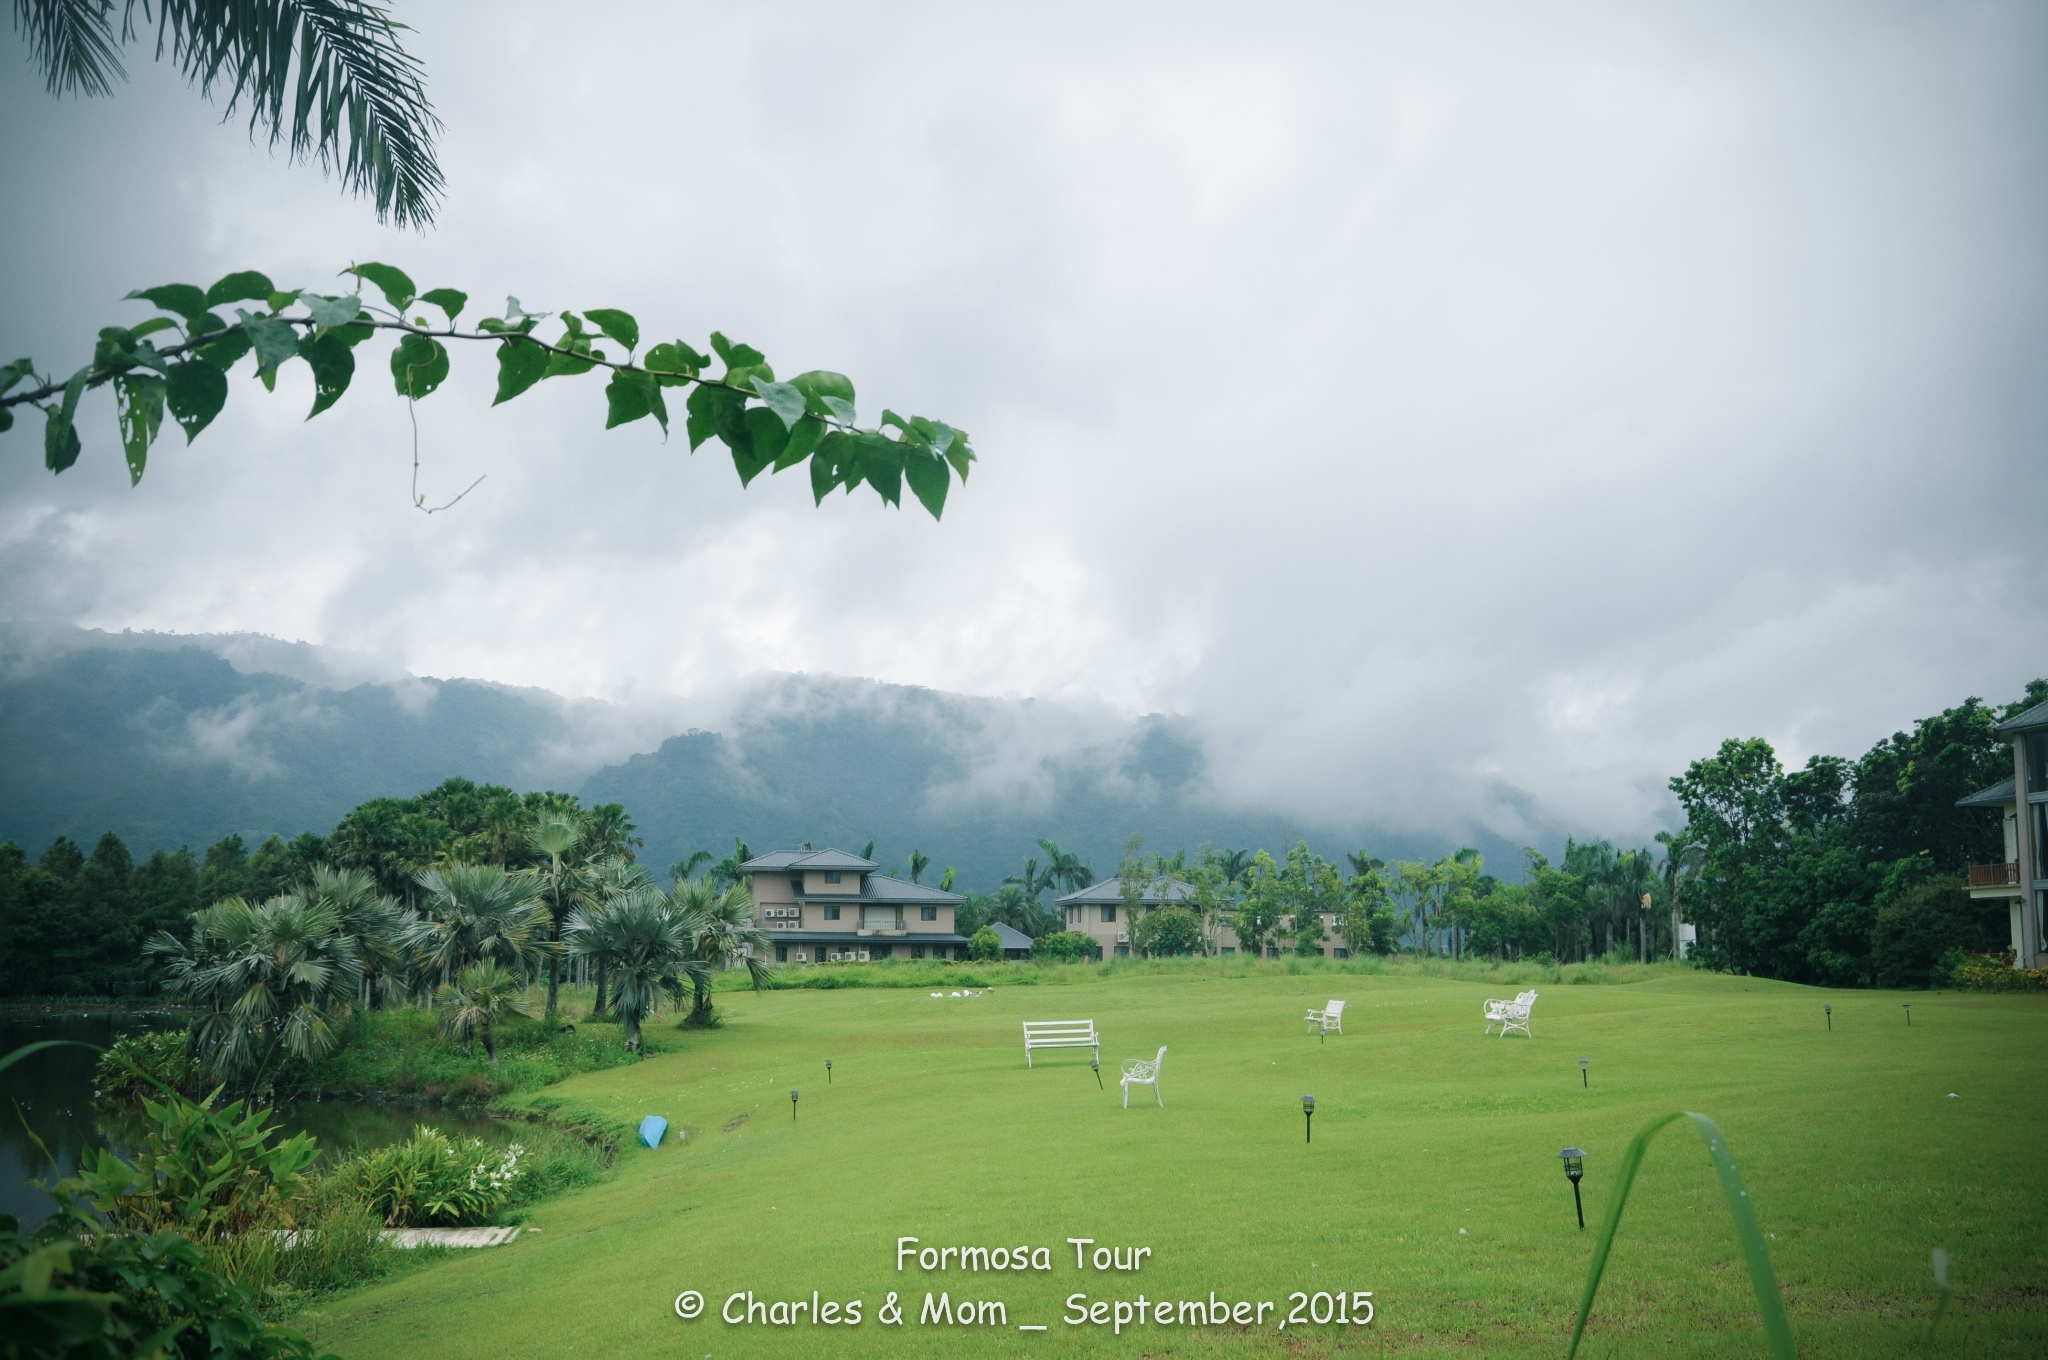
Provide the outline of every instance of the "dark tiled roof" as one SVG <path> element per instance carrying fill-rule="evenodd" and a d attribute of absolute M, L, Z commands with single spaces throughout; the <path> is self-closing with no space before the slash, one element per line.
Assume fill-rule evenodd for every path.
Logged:
<path fill-rule="evenodd" d="M 832 848 L 821 851 L 776 851 L 751 859 L 740 866 L 741 872 L 750 872 L 794 869 L 817 870 L 846 870 L 871 871 L 878 867 L 875 862 Z"/>
<path fill-rule="evenodd" d="M 2048 702 L 2043 702 L 1997 725 L 1995 730 L 1999 735 L 2048 727 Z"/>
<path fill-rule="evenodd" d="M 1030 950 L 1034 944 L 1032 938 L 1002 922 L 992 922 L 987 928 L 993 930 L 998 937 L 1004 950 Z"/>
<path fill-rule="evenodd" d="M 1958 800 L 1956 807 L 1998 807 L 2015 802 L 2015 778 L 2008 777 L 1996 784 Z"/>
<path fill-rule="evenodd" d="M 1057 899 L 1058 904 L 1112 904 L 1122 902 L 1120 879 L 1110 878 Z M 1153 883 L 1139 900 L 1145 905 L 1160 905 L 1170 902 L 1185 902 L 1193 897 L 1194 891 L 1191 885 L 1176 880 Z"/>
<path fill-rule="evenodd" d="M 962 895 L 876 873 L 867 873 L 859 893 L 796 893 L 797 900 L 803 903 L 829 905 L 867 902 L 872 903 L 930 905 L 958 904 L 965 900 Z"/>

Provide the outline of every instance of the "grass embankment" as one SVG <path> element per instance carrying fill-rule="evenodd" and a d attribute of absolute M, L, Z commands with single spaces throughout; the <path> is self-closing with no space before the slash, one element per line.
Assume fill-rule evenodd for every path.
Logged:
<path fill-rule="evenodd" d="M 1678 1108 L 1710 1113 L 1729 1138 L 1769 1239 L 1802 1355 L 1853 1357 L 1917 1353 L 1935 1300 L 1928 1251 L 1948 1247 L 1954 1288 L 1938 1354 L 2029 1355 L 2048 1351 L 2037 1207 L 2048 1185 L 2040 1148 L 2039 1047 L 2048 1034 L 2048 1002 L 2031 997 L 1833 992 L 1654 968 L 1638 985 L 1544 987 L 1531 1039 L 1482 1038 L 1479 1001 L 1510 989 L 1397 965 L 1379 970 L 1210 960 L 1209 965 L 1113 965 L 1056 989 L 1005 987 L 970 1001 L 903 989 L 721 994 L 724 1029 L 638 1064 L 585 1074 L 507 1103 L 622 1124 L 661 1112 L 688 1135 L 654 1152 L 627 1146 L 611 1179 L 532 1208 L 536 1233 L 325 1301 L 296 1323 L 349 1360 L 635 1354 L 977 1356 L 1045 1350 L 1111 1355 L 1562 1354 L 1595 1234 L 1578 1232 L 1557 1149 L 1587 1149 L 1587 1218 L 1597 1227 L 1622 1149 L 1648 1118 Z M 1765 1349 L 1736 1242 L 1710 1168 L 1694 1143 L 1657 1142 L 1633 1192 L 1585 1353 L 1750 1357 Z M 1180 1326 L 1067 1326 L 1063 1299 L 1206 1299 L 1287 1301 L 1295 1292 L 1374 1290 L 1370 1327 Z M 895 1269 L 897 1237 L 933 1245 L 1048 1246 L 1052 1271 L 988 1274 Z M 860 1327 L 725 1325 L 717 1316 L 728 1294 L 751 1289 L 758 1300 L 863 1299 Z M 1103 1091 L 1077 1051 L 1023 1065 L 1019 1021 L 1092 1016 L 1105 1037 Z M 1004 1326 L 919 1325 L 925 1291 L 1006 1303 Z M 1076 1270 L 1068 1237 L 1152 1250 L 1138 1274 Z M 1161 1110 L 1144 1089 L 1119 1108 L 1115 1067 L 1168 1044 Z M 1317 1043 L 1298 1016 L 1331 994 L 1347 998 L 1346 1035 Z M 686 1288 L 704 1293 L 705 1315 L 685 1323 L 671 1309 Z M 875 1320 L 890 1290 L 911 1307 L 901 1327 Z M 1318 1095 L 1313 1145 L 1303 1144 L 1302 1093 Z"/>
<path fill-rule="evenodd" d="M 571 996 L 564 1017 L 573 1017 L 574 1032 L 551 1030 L 538 1019 L 513 1016 L 494 1025 L 499 1061 L 493 1068 L 479 1042 L 468 1055 L 458 1040 L 441 1034 L 439 1013 L 410 1006 L 361 1013 L 346 1026 L 345 1042 L 337 1051 L 292 1073 L 290 1084 L 308 1094 L 428 1103 L 482 1104 L 510 1092 L 539 1090 L 577 1073 L 605 1070 L 643 1060 L 627 1050 L 620 1025 L 584 1018 L 589 1001 Z M 674 1031 L 657 1023 L 647 1027 L 642 1051 L 650 1056 L 675 1043 Z"/>

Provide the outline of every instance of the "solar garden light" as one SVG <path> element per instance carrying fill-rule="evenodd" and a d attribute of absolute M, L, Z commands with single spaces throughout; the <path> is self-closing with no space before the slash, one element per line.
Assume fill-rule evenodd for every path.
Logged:
<path fill-rule="evenodd" d="M 1317 1098 L 1311 1094 L 1306 1094 L 1301 1097 L 1305 1120 L 1305 1143 L 1312 1142 L 1312 1118 Z"/>
<path fill-rule="evenodd" d="M 1826 1003 L 1823 1008 L 1827 1018 L 1827 1028 L 1831 1033 L 1832 1024 L 1831 1020 L 1832 1014 L 1832 1003 Z"/>
<path fill-rule="evenodd" d="M 1586 1154 L 1582 1149 L 1575 1147 L 1568 1147 L 1558 1154 L 1564 1165 L 1564 1170 L 1573 1187 L 1579 1227 L 1582 1231 L 1585 1226 L 1580 1188 L 1580 1184 L 1583 1174 L 1583 1164 Z"/>
<path fill-rule="evenodd" d="M 1911 1003 L 1902 1003 L 1904 1009 L 1907 1026 L 1910 1027 L 1911 1021 Z"/>
<path fill-rule="evenodd" d="M 1589 1063 L 1589 1059 L 1581 1057 L 1578 1061 L 1582 1075 L 1582 1088 L 1589 1088 L 1589 1078 L 1588 1073 Z"/>
<path fill-rule="evenodd" d="M 1099 1089 L 1104 1089 L 1100 1073 L 1100 1065 L 1099 1052 L 1091 1052 L 1090 1066 L 1097 1078 Z"/>
<path fill-rule="evenodd" d="M 797 1111 L 797 1104 L 800 1092 L 793 1088 L 790 1093 L 792 1104 L 792 1117 L 793 1123 L 796 1119 Z"/>
<path fill-rule="evenodd" d="M 828 1075 L 828 1085 L 832 1084 L 832 1075 L 833 1061 L 829 1058 L 824 1061 L 824 1065 Z"/>

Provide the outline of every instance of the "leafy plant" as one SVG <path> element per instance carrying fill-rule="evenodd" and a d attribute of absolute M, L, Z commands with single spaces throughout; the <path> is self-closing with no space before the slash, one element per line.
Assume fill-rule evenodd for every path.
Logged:
<path fill-rule="evenodd" d="M 1099 951 L 1099 946 L 1091 935 L 1077 931 L 1058 931 L 1035 940 L 1032 952 L 1034 959 L 1057 962 L 1073 962 L 1094 957 Z"/>
<path fill-rule="evenodd" d="M 500 967 L 494 959 L 466 967 L 453 981 L 440 985 L 434 997 L 443 1010 L 443 1033 L 460 1033 L 463 1039 L 465 1056 L 472 1054 L 472 1037 L 481 1037 L 491 1067 L 498 1068 L 498 1053 L 492 1029 L 493 1019 L 506 1015 L 530 1015 L 525 1003 L 526 981 Z"/>
<path fill-rule="evenodd" d="M 440 1131 L 421 1125 L 411 1139 L 371 1151 L 339 1167 L 335 1174 L 392 1227 L 448 1225 L 483 1222 L 504 1205 L 521 1173 L 520 1162 L 525 1150 L 515 1143 L 496 1153 L 477 1137 L 456 1141 Z"/>
<path fill-rule="evenodd" d="M 1673 1112 L 1653 1120 L 1635 1135 L 1623 1156 L 1613 1203 L 1598 1238 L 1567 1356 L 1576 1356 L 1631 1187 L 1651 1139 L 1665 1127 L 1682 1118 L 1692 1120 L 1705 1141 L 1735 1224 L 1761 1317 L 1775 1360 L 1795 1360 L 1795 1350 L 1775 1273 L 1750 1199 L 1721 1132 L 1707 1115 L 1689 1112 Z"/>
<path fill-rule="evenodd" d="M 512 400 L 546 379 L 606 371 L 606 429 L 651 417 L 668 433 L 668 391 L 687 389 L 684 426 L 692 451 L 713 437 L 728 447 L 744 486 L 765 470 L 783 471 L 808 462 L 814 499 L 867 483 L 885 502 L 899 507 L 904 484 L 936 520 L 956 474 L 964 484 L 975 456 L 965 432 L 939 421 L 884 410 L 875 429 L 857 426 L 854 384 L 842 374 L 816 369 L 780 382 L 762 352 L 713 331 L 708 356 L 678 338 L 641 349 L 641 324 L 625 311 L 603 308 L 560 312 L 561 333 L 549 342 L 534 333 L 548 313 L 530 313 L 509 296 L 502 317 L 484 317 L 471 331 L 457 328 L 469 295 L 447 287 L 421 292 L 403 271 L 381 263 L 349 266 L 357 290 L 333 295 L 280 286 L 253 269 L 229 274 L 206 289 L 178 282 L 132 292 L 160 313 L 134 327 L 103 327 L 92 360 L 64 379 L 38 374 L 27 357 L 0 367 L 0 431 L 12 427 L 14 406 L 31 404 L 45 413 L 45 466 L 57 474 L 74 465 L 83 447 L 75 423 L 83 392 L 111 384 L 132 483 L 139 481 L 167 410 L 191 441 L 221 412 L 228 397 L 227 373 L 253 352 L 256 377 L 272 391 L 281 366 L 298 359 L 308 366 L 316 391 L 308 419 L 337 403 L 356 372 L 355 348 L 382 330 L 399 335 L 388 365 L 398 395 L 417 402 L 443 386 L 451 370 L 449 341 L 493 344 L 499 365 L 495 405 Z M 386 305 L 365 303 L 361 283 L 376 286 Z M 431 325 L 424 308 L 438 309 L 446 324 Z M 160 347 L 152 337 L 168 333 L 171 343 Z M 724 371 L 710 374 L 714 354 Z"/>
<path fill-rule="evenodd" d="M 183 1029 L 146 1032 L 121 1036 L 97 1059 L 94 1084 L 97 1097 L 138 1098 L 151 1091 L 174 1090 L 187 1093 L 200 1081 L 201 1071 L 188 1052 L 188 1033 Z"/>

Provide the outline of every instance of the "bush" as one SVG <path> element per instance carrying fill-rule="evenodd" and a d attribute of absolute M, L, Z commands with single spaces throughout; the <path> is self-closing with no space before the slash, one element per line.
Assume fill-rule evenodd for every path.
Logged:
<path fill-rule="evenodd" d="M 1141 953 L 1153 957 L 1163 957 L 1203 953 L 1204 942 L 1200 917 L 1191 911 L 1176 907 L 1165 907 L 1145 913 L 1132 930 L 1133 943 Z"/>
<path fill-rule="evenodd" d="M 2019 969 L 2014 967 L 2014 955 L 2010 949 L 2000 954 L 1965 955 L 1954 976 L 1954 985 L 1970 990 L 1991 991 L 2048 991 L 2048 969 Z"/>
<path fill-rule="evenodd" d="M 379 1148 L 352 1160 L 333 1174 L 391 1227 L 454 1225 L 483 1222 L 503 1207 L 521 1173 L 519 1162 L 525 1150 L 516 1142 L 497 1155 L 478 1137 L 456 1141 L 440 1131 L 422 1125 L 408 1141 Z"/>
<path fill-rule="evenodd" d="M 95 1095 L 133 1099 L 159 1096 L 166 1088 L 189 1095 L 198 1090 L 202 1074 L 188 1056 L 187 1031 L 180 1029 L 133 1034 L 119 1037 L 96 1062 Z"/>
<path fill-rule="evenodd" d="M 1033 959 L 1049 962 L 1075 962 L 1095 958 L 1100 953 L 1100 947 L 1092 937 L 1085 933 L 1074 931 L 1058 931 L 1035 940 L 1032 953 Z"/>
<path fill-rule="evenodd" d="M 173 1095 L 162 1101 L 144 1101 L 146 1128 L 132 1164 L 103 1148 L 81 1156 L 78 1174 L 59 1187 L 74 1197 L 90 1198 L 93 1207 L 117 1227 L 148 1233 L 172 1230 L 200 1243 L 218 1242 L 274 1220 L 282 1208 L 309 1190 L 305 1171 L 318 1155 L 317 1141 L 304 1132 L 275 1144 L 270 1110 L 232 1102 L 216 1111 L 211 1104 Z"/>
<path fill-rule="evenodd" d="M 1003 957 L 1001 939 L 993 929 L 984 927 L 971 936 L 969 950 L 971 958 L 980 961 L 1000 961 Z"/>
<path fill-rule="evenodd" d="M 1879 907 L 1872 937 L 1872 965 L 1876 985 L 1887 988 L 1923 988 L 1948 980 L 1936 976 L 1937 964 L 1947 951 L 1989 952 L 2003 945 L 2007 932 L 2007 909 L 2002 901 L 1983 903 L 1972 900 L 1958 875 L 1930 879 L 1903 889 Z"/>

